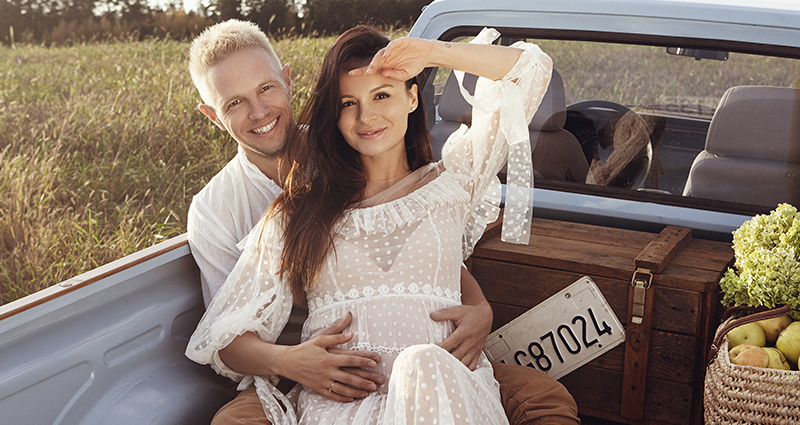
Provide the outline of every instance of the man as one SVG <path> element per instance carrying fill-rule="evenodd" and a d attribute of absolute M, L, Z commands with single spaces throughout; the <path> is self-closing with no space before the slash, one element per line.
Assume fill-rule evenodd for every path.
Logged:
<path fill-rule="evenodd" d="M 190 73 L 204 103 L 198 107 L 208 118 L 231 135 L 239 145 L 237 156 L 226 165 L 193 200 L 188 219 L 190 248 L 200 268 L 204 299 L 207 305 L 222 285 L 238 259 L 244 241 L 264 212 L 281 192 L 281 162 L 286 144 L 298 130 L 292 114 L 290 67 L 282 66 L 264 34 L 253 24 L 231 20 L 210 27 L 194 40 L 190 53 Z M 374 353 L 334 349 L 353 336 L 340 334 L 351 321 L 347 315 L 329 327 L 326 333 L 299 344 L 299 330 L 307 312 L 295 305 L 289 324 L 277 344 L 266 343 L 253 334 L 245 334 L 220 351 L 220 360 L 241 375 L 274 375 L 286 378 L 287 385 L 297 382 L 315 390 L 323 382 L 343 383 L 336 392 L 320 391 L 324 396 L 341 401 L 365 397 L 384 383 L 384 377 L 368 370 L 381 359 Z M 495 364 L 495 374 L 501 384 L 504 405 L 512 423 L 577 423 L 577 409 L 573 400 L 562 386 L 540 372 L 528 368 Z M 491 310 L 474 278 L 464 269 L 462 273 L 462 306 L 433 313 L 430 318 L 437 321 L 452 320 L 456 326 L 455 332 L 440 345 L 470 368 L 474 368 L 491 325 Z M 265 414 L 254 390 L 251 386 L 218 412 L 213 423 L 265 423 Z"/>

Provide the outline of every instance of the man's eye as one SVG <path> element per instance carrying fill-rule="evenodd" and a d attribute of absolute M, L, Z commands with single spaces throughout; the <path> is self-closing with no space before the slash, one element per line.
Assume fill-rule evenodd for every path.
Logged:
<path fill-rule="evenodd" d="M 232 101 L 229 105 L 229 107 L 231 107 L 236 105 L 240 103 L 242 101 L 238 100 L 236 100 Z"/>
<path fill-rule="evenodd" d="M 262 87 L 261 91 L 264 92 L 269 90 L 274 86 L 270 85 L 266 85 Z"/>

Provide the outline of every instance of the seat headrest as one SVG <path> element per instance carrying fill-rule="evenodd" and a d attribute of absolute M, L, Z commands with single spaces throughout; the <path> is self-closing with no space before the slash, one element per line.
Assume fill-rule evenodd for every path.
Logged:
<path fill-rule="evenodd" d="M 566 107 L 563 81 L 559 73 L 553 70 L 551 81 L 540 106 L 529 125 L 529 129 L 535 131 L 557 131 L 563 128 L 566 121 Z M 438 113 L 443 120 L 471 124 L 471 107 L 462 96 L 457 84 L 457 80 L 451 71 L 440 98 Z M 477 77 L 471 74 L 465 74 L 464 81 L 464 86 L 470 94 L 474 94 Z"/>
<path fill-rule="evenodd" d="M 711 122 L 706 140 L 705 150 L 710 153 L 722 156 L 733 156 L 793 162 L 800 162 L 800 89 L 785 87 L 747 86 L 738 86 L 728 89 L 721 99 Z"/>
<path fill-rule="evenodd" d="M 566 121 L 566 106 L 564 86 L 562 78 L 556 70 L 553 70 L 551 80 L 540 105 L 529 125 L 529 130 L 536 131 L 544 131 L 551 132 L 563 129 Z"/>
<path fill-rule="evenodd" d="M 438 112 L 440 117 L 444 120 L 468 124 L 471 124 L 471 106 L 463 97 L 458 87 L 458 82 L 453 72 L 451 72 L 446 83 L 439 101 L 439 107 Z M 471 95 L 474 95 L 477 80 L 477 76 L 464 73 L 464 86 Z"/>

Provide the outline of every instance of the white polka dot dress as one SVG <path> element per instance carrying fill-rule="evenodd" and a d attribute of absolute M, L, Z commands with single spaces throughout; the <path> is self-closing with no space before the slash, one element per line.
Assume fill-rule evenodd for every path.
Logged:
<path fill-rule="evenodd" d="M 429 318 L 432 312 L 461 304 L 460 269 L 487 225 L 497 218 L 499 202 L 496 174 L 505 163 L 510 151 L 527 157 L 527 167 L 517 167 L 515 173 L 531 173 L 527 124 L 543 96 L 549 82 L 551 61 L 537 46 L 518 43 L 524 54 L 504 79 L 495 82 L 478 79 L 472 128 L 459 128 L 446 143 L 442 162 L 422 167 L 383 192 L 347 212 L 335 228 L 334 249 L 321 270 L 319 282 L 307 292 L 309 315 L 302 332 L 304 342 L 350 311 L 354 317 L 348 329 L 355 337 L 341 348 L 377 352 L 383 360 L 374 370 L 385 375 L 389 381 L 365 399 L 340 404 L 304 387 L 299 396 L 296 416 L 281 409 L 289 402 L 265 378 L 253 377 L 269 419 L 275 424 L 473 424 L 508 424 L 489 362 L 483 355 L 476 371 L 470 371 L 454 357 L 437 346 L 454 330 L 452 322 L 435 322 Z M 277 277 L 280 255 L 280 220 L 273 220 L 257 225 L 234 272 L 217 295 L 189 343 L 186 354 L 195 361 L 210 364 L 220 373 L 235 379 L 252 379 L 235 374 L 220 361 L 217 352 L 242 332 L 251 331 L 273 343 L 287 321 L 292 301 L 286 284 Z M 510 221 L 506 214 L 503 225 L 526 229 L 531 206 L 525 203 Z M 527 233 L 516 234 L 517 241 L 527 242 Z M 518 143 L 524 143 L 525 149 L 516 149 Z"/>

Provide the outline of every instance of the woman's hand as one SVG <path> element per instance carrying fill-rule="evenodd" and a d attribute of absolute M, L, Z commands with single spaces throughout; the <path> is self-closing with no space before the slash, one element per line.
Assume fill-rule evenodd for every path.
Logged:
<path fill-rule="evenodd" d="M 384 48 L 378 51 L 368 66 L 355 69 L 349 72 L 349 76 L 358 76 L 379 74 L 385 77 L 401 81 L 405 81 L 414 77 L 430 64 L 428 60 L 434 49 L 434 42 L 418 38 L 404 37 L 392 41 Z"/>

